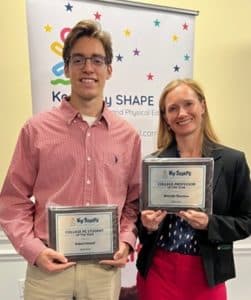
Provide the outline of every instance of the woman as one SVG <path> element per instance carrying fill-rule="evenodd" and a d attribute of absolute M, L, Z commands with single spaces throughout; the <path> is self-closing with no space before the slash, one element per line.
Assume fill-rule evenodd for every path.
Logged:
<path fill-rule="evenodd" d="M 204 94 L 200 86 L 194 80 L 185 79 L 183 80 L 174 80 L 165 87 L 160 98 L 160 115 L 158 137 L 158 151 L 153 155 L 160 157 L 214 157 L 213 213 L 209 215 L 204 212 L 191 209 L 174 214 L 169 214 L 165 211 L 158 211 L 148 210 L 142 211 L 138 222 L 139 236 L 142 248 L 138 256 L 137 265 L 138 270 L 137 281 L 139 300 L 223 300 L 227 299 L 225 281 L 235 276 L 233 256 L 233 242 L 248 237 L 251 231 L 251 186 L 248 166 L 244 154 L 239 151 L 220 145 L 211 125 Z"/>

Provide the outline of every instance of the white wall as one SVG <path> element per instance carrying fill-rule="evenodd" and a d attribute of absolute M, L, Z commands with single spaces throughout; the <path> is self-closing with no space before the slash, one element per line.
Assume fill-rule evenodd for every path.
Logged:
<path fill-rule="evenodd" d="M 23 258 L 18 255 L 11 245 L 1 229 L 0 230 L 0 300 L 16 300 L 23 299 L 22 294 L 23 280 L 25 277 L 26 263 Z"/>
<path fill-rule="evenodd" d="M 235 243 L 234 252 L 235 256 L 236 274 L 236 278 L 232 279 L 227 282 L 228 300 L 250 300 L 251 296 L 250 272 L 251 264 L 251 238 L 241 241 Z"/>

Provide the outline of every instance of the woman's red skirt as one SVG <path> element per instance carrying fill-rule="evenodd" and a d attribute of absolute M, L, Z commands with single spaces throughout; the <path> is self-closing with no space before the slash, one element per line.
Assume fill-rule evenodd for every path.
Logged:
<path fill-rule="evenodd" d="M 182 254 L 169 252 L 161 249 L 158 249 L 155 254 L 154 258 L 146 279 L 144 279 L 138 272 L 137 277 L 137 287 L 139 300 L 227 300 L 226 291 L 226 287 L 224 283 L 211 287 L 208 286 L 205 275 L 204 268 L 202 264 L 202 259 L 200 256 L 184 255 Z"/>

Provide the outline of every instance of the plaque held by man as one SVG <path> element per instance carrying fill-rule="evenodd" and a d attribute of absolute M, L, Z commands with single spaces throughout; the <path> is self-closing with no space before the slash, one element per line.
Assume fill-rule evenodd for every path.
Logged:
<path fill-rule="evenodd" d="M 73 207 L 52 206 L 48 207 L 49 242 L 49 246 L 59 252 L 64 254 L 70 261 L 89 260 L 94 260 L 113 259 L 114 254 L 118 248 L 118 207 L 115 205 L 101 205 L 97 206 Z"/>

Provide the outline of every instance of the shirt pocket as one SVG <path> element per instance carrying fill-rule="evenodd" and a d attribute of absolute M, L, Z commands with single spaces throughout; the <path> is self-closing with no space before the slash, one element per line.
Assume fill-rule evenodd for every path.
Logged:
<path fill-rule="evenodd" d="M 118 153 L 114 152 L 105 152 L 104 155 L 104 167 L 103 171 L 104 181 L 105 186 L 111 187 L 115 191 L 123 191 L 127 190 L 128 185 L 128 181 L 130 169 L 130 162 L 129 162 L 125 152 L 123 153 Z"/>

